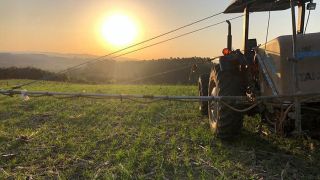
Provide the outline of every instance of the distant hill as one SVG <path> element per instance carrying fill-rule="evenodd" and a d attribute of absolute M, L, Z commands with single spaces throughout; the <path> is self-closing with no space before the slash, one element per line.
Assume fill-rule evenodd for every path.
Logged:
<path fill-rule="evenodd" d="M 190 57 L 188 58 L 174 58 L 153 60 L 133 61 L 114 61 L 112 60 L 100 62 L 88 65 L 66 74 L 69 80 L 73 81 L 93 83 L 101 83 L 134 84 L 138 83 L 147 84 L 194 84 L 197 82 L 199 75 L 205 73 L 210 73 L 211 63 L 209 63 L 209 58 L 195 57 Z M 191 68 L 196 65 L 198 69 L 194 72 L 192 72 Z"/>
<path fill-rule="evenodd" d="M 49 72 L 45 70 L 48 66 L 48 64 L 53 64 L 57 65 L 57 61 L 64 64 L 70 63 L 72 58 L 60 57 L 55 59 L 50 56 L 44 55 L 31 55 L 25 56 L 25 55 L 20 58 L 24 58 L 25 61 L 34 62 L 38 67 L 41 65 L 45 68 L 19 67 L 0 67 L 0 79 L 41 79 L 52 80 L 86 83 L 103 84 L 107 83 L 124 84 L 196 84 L 199 76 L 201 74 L 210 72 L 211 64 L 208 58 L 195 57 L 185 58 L 174 58 L 153 60 L 135 61 L 122 61 L 108 60 L 87 65 L 72 71 L 70 71 L 65 74 L 58 74 L 53 72 Z M 14 59 L 11 57 L 20 57 L 17 55 L 13 56 L 9 54 L 6 56 L 2 54 L 7 60 Z M 18 64 L 23 65 L 23 61 L 16 63 L 12 60 L 11 64 Z M 197 70 L 193 72 L 191 68 L 197 65 Z M 80 62 L 78 59 L 71 63 Z M 35 59 L 26 59 L 26 57 L 33 58 Z M 29 66 L 29 63 L 24 65 Z"/>
<path fill-rule="evenodd" d="M 4 68 L 13 67 L 23 68 L 28 67 L 32 67 L 44 70 L 56 72 L 57 71 L 63 70 L 69 67 L 97 58 L 98 56 L 91 55 L 85 54 L 72 54 L 52 53 L 48 52 L 32 53 L 11 53 L 4 52 L 0 53 L 0 67 Z M 123 58 L 118 59 L 122 61 L 125 60 L 130 60 L 132 59 L 124 58 Z"/>

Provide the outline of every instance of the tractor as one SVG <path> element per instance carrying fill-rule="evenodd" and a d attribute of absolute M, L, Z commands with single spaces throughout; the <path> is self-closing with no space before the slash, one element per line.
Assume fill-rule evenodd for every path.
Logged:
<path fill-rule="evenodd" d="M 305 18 L 306 10 L 315 10 L 316 4 L 311 0 L 235 0 L 232 4 L 227 7 L 224 13 L 243 13 L 243 48 L 234 50 L 232 46 L 231 22 L 227 21 L 228 25 L 227 48 L 223 49 L 223 56 L 216 58 L 211 61 L 211 72 L 206 72 L 200 75 L 198 83 L 199 91 L 200 96 L 220 97 L 220 100 L 201 101 L 199 107 L 202 114 L 208 116 L 210 125 L 216 136 L 220 138 L 232 138 L 240 133 L 243 125 L 243 119 L 244 115 L 260 114 L 262 121 L 270 125 L 275 133 L 284 135 L 308 133 L 314 136 L 319 135 L 320 121 L 320 33 L 305 34 Z M 249 17 L 252 12 L 277 11 L 291 9 L 292 34 L 288 35 L 280 36 L 262 45 L 257 45 L 257 39 L 249 39 Z M 297 21 L 296 23 L 296 6 L 298 10 Z M 242 109 L 250 106 L 253 108 Z M 222 101 L 224 99 L 229 101 Z"/>

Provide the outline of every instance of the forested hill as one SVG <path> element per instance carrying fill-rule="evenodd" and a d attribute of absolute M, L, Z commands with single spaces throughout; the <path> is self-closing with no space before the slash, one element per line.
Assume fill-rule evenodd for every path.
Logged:
<path fill-rule="evenodd" d="M 90 64 L 79 69 L 68 73 L 64 75 L 56 75 L 52 80 L 57 80 L 74 82 L 103 84 L 107 83 L 126 84 L 144 83 L 145 84 L 192 84 L 196 83 L 199 75 L 203 73 L 209 73 L 211 65 L 208 58 L 194 57 L 189 58 L 174 58 L 153 60 L 137 61 L 123 61 L 107 60 Z M 3 68 L 0 72 L 0 79 L 11 79 L 15 78 L 32 79 L 41 79 L 44 75 L 48 75 L 52 76 L 52 73 L 46 72 L 45 71 L 33 68 Z M 195 64 L 198 67 L 196 71 L 192 71 L 191 69 Z"/>

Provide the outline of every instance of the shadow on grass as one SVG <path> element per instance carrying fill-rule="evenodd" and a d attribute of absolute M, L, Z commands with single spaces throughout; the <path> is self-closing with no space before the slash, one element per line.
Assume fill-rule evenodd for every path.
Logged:
<path fill-rule="evenodd" d="M 236 139 L 227 141 L 221 141 L 222 146 L 225 150 L 225 159 L 232 162 L 236 167 L 231 168 L 226 172 L 229 178 L 239 178 L 237 171 L 243 171 L 247 173 L 249 178 L 258 179 L 262 178 L 265 179 L 315 179 L 319 178 L 319 155 L 318 151 L 312 152 L 305 150 L 297 152 L 294 148 L 300 149 L 303 148 L 301 141 L 294 147 L 295 140 L 286 138 L 276 137 L 272 135 L 268 137 L 251 131 L 247 129 L 243 129 L 241 134 Z M 292 146 L 291 148 L 287 146 Z"/>

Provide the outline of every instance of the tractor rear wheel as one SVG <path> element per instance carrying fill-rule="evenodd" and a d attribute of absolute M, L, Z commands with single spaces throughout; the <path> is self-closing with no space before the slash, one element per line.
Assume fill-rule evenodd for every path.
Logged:
<path fill-rule="evenodd" d="M 209 122 L 212 129 L 217 137 L 224 139 L 231 138 L 239 134 L 242 128 L 243 122 L 243 114 L 232 110 L 227 107 L 220 102 L 216 101 L 211 101 L 208 106 Z M 221 70 L 219 65 L 215 65 L 211 71 L 209 87 L 209 95 L 214 96 L 244 96 L 245 92 L 243 84 L 243 78 L 242 74 L 238 70 L 222 71 Z M 229 105 L 231 105 L 235 107 L 240 108 L 239 106 L 234 103 Z"/>
<path fill-rule="evenodd" d="M 199 96 L 208 96 L 208 87 L 210 74 L 204 74 L 200 75 L 200 76 L 198 80 L 198 88 Z M 199 108 L 199 109 L 202 115 L 206 115 L 207 117 L 208 113 L 208 102 L 206 101 L 200 101 Z"/>

